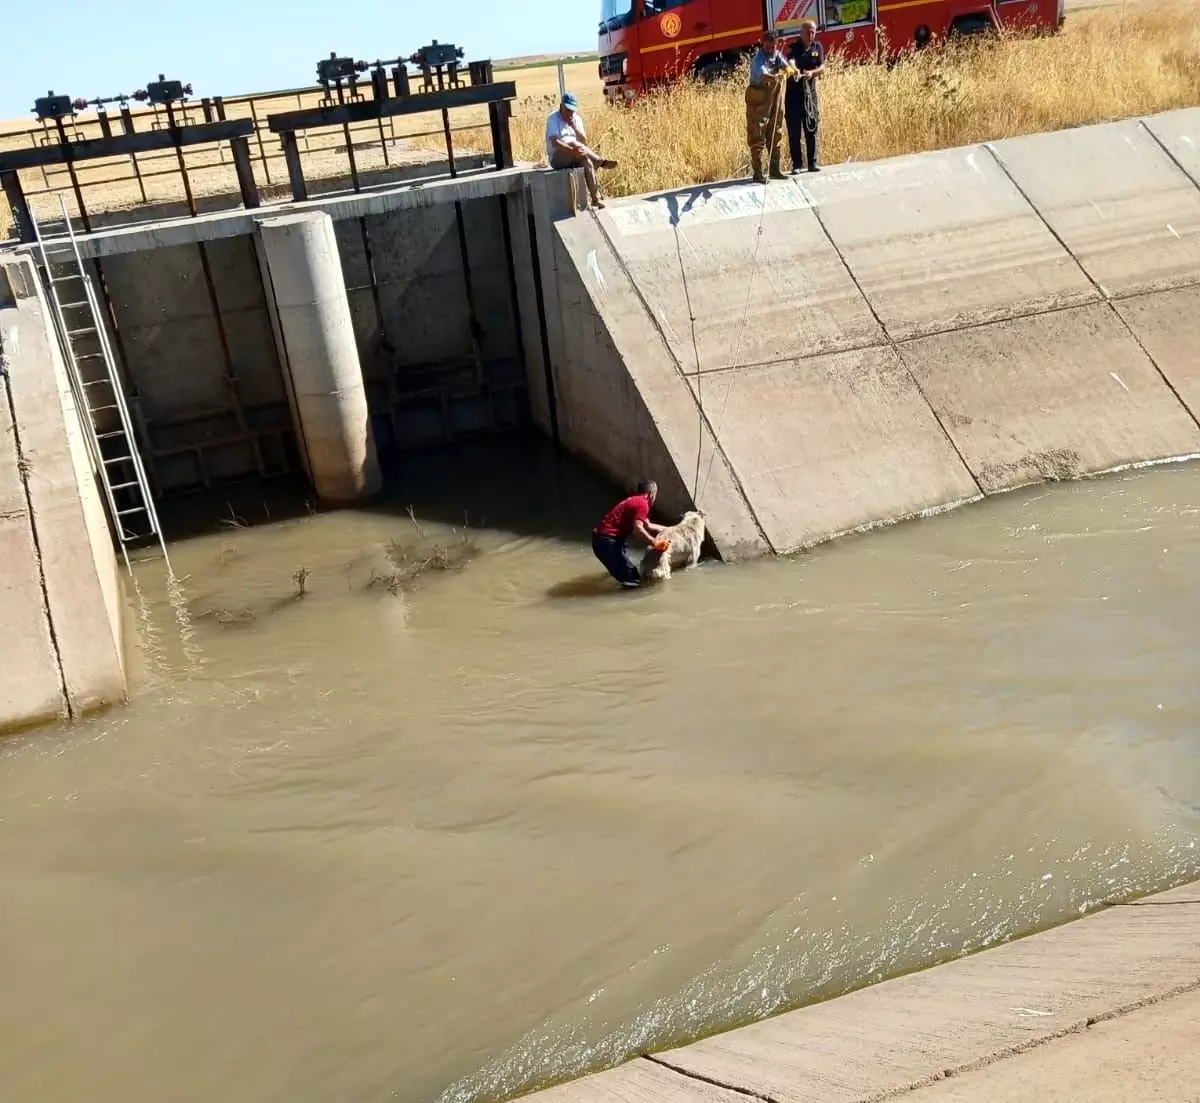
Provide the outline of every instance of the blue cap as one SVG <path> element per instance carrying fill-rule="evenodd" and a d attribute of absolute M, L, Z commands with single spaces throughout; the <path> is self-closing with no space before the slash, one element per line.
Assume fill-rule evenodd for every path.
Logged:
<path fill-rule="evenodd" d="M 577 110 L 579 105 L 578 101 L 575 95 L 567 91 L 563 96 L 560 104 L 573 111 Z"/>

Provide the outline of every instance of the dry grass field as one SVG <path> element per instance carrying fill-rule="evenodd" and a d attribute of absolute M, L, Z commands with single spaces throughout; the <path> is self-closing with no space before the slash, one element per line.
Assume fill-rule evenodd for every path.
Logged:
<path fill-rule="evenodd" d="M 1135 116 L 1200 103 L 1200 4 L 1195 0 L 1165 0 L 1161 3 L 1101 7 L 1072 13 L 1060 35 L 980 41 L 914 54 L 895 66 L 843 66 L 834 58 L 821 86 L 823 160 L 827 163 L 865 160 Z M 622 108 L 604 104 L 595 61 L 580 61 L 567 67 L 567 86 L 580 97 L 592 142 L 621 165 L 603 181 L 610 195 L 630 194 L 736 177 L 747 172 L 741 80 L 706 86 L 688 80 Z M 378 124 L 362 124 L 353 133 L 360 170 L 422 163 L 445 153 L 438 116 L 415 116 L 384 123 L 382 145 Z M 498 79 L 516 81 L 518 94 L 513 123 L 514 150 L 519 160 L 542 160 L 544 120 L 557 101 L 557 70 L 552 64 L 498 73 Z M 142 196 L 128 159 L 118 159 L 84 169 L 89 208 L 116 210 L 137 206 Z M 227 194 L 236 189 L 228 150 L 206 147 L 186 154 L 197 196 Z M 340 129 L 308 135 L 304 169 L 310 181 L 345 177 L 348 162 Z M 252 140 L 256 175 L 267 199 L 285 193 L 286 172 L 278 142 Z M 483 108 L 453 114 L 457 132 L 457 152 L 490 148 Z M 181 199 L 179 175 L 169 172 L 143 181 L 149 201 Z M 66 173 L 58 169 L 44 180 L 39 170 L 22 175 L 27 189 L 66 186 Z M 316 102 L 293 96 L 256 107 L 259 116 Z M 171 169 L 174 155 L 138 158 L 144 172 Z M 57 211 L 57 199 L 34 195 L 35 210 L 44 218 Z M 0 149 L 29 143 L 0 131 Z M 229 117 L 249 116 L 249 105 L 229 102 Z M 91 137 L 97 130 L 81 115 L 77 129 Z M 7 208 L 0 204 L 0 239 L 7 234 Z"/>
<path fill-rule="evenodd" d="M 1195 0 L 1170 0 L 1123 9 L 1111 5 L 1071 15 L 1058 36 L 967 42 L 959 46 L 913 54 L 897 66 L 842 66 L 834 59 L 821 84 L 821 154 L 825 163 L 868 160 L 1137 116 L 1200 103 L 1200 4 Z M 605 175 L 604 186 L 611 195 L 633 194 L 737 177 L 750 171 L 744 131 L 743 80 L 708 86 L 688 81 L 644 98 L 630 108 L 607 108 L 597 93 L 579 92 L 593 145 L 620 164 L 616 171 Z M 545 103 L 537 113 L 527 104 L 514 121 L 513 139 L 517 157 L 541 160 Z"/>

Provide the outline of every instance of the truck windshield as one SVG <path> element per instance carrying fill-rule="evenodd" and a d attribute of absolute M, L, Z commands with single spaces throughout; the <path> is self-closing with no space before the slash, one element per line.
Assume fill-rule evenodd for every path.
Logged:
<path fill-rule="evenodd" d="M 634 19 L 634 0 L 601 0 L 601 30 L 609 32 L 632 26 Z"/>

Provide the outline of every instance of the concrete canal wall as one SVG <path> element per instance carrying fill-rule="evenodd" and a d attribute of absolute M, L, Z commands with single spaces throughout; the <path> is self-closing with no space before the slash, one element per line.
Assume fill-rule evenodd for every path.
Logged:
<path fill-rule="evenodd" d="M 948 507 L 1026 484 L 1200 454 L 1200 109 L 834 169 L 763 188 L 736 182 L 613 202 L 606 211 L 560 219 L 544 259 L 554 380 L 563 442 L 624 484 L 644 471 L 666 485 L 663 506 L 674 513 L 694 502 L 708 513 L 717 546 L 726 557 L 794 551 L 845 533 Z"/>
<path fill-rule="evenodd" d="M 0 623 L 0 730 L 81 714 L 124 700 L 126 689 L 122 644 L 122 602 L 119 587 L 117 558 L 61 352 L 31 262 L 9 258 L 0 262 L 0 517 Z"/>
<path fill-rule="evenodd" d="M 1087 918 L 921 972 L 898 978 L 667 1052 L 640 1057 L 618 1068 L 526 1097 L 532 1103 L 742 1103 L 749 1099 L 775 1103 L 865 1103 L 900 1097 L 915 1103 L 993 1103 L 997 1101 L 1081 1099 L 1108 1101 L 1193 1098 L 1200 1073 L 1200 1049 L 1194 1044 L 1200 1019 L 1200 886 L 1199 882 L 1095 913 Z"/>

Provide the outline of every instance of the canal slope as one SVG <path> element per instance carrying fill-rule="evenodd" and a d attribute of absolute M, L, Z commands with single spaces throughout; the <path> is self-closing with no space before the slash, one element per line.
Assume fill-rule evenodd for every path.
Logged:
<path fill-rule="evenodd" d="M 1157 116 L 829 169 L 764 187 L 736 180 L 617 201 L 601 211 L 560 218 L 543 264 L 558 431 L 566 445 L 623 484 L 654 471 L 669 514 L 697 505 L 706 511 L 716 545 L 725 558 L 797 551 L 842 534 L 929 513 L 1040 481 L 1069 478 L 1200 453 L 1200 389 L 1194 357 L 1200 317 L 1200 107 Z M 544 401 L 534 394 L 535 416 L 545 419 Z"/>
<path fill-rule="evenodd" d="M 1193 1044 L 1200 1021 L 1200 882 L 1100 911 L 1070 924 L 676 1049 L 635 1059 L 622 1067 L 526 1097 L 540 1103 L 742 1103 L 749 1098 L 775 1103 L 857 1103 L 903 1097 L 915 1103 L 997 1101 L 1036 1098 L 1105 1100 L 1193 1098 L 1200 1075 L 1200 1050 Z"/>

